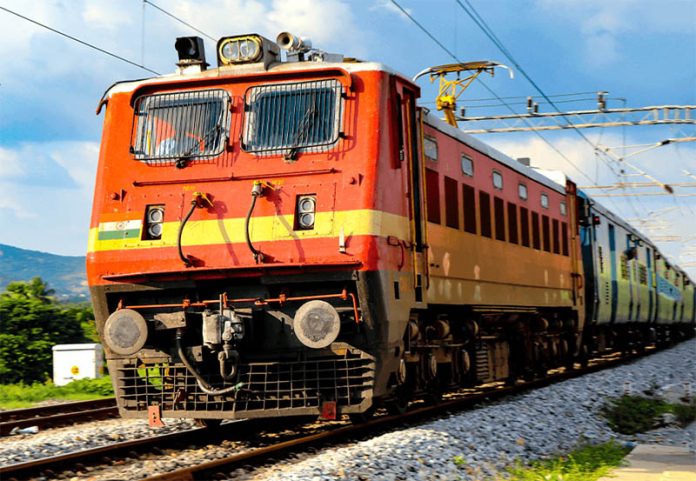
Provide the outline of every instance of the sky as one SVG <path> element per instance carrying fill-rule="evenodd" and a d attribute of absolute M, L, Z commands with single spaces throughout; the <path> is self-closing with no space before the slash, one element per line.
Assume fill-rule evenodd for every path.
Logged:
<path fill-rule="evenodd" d="M 497 115 L 509 112 L 490 91 L 519 113 L 526 110 L 525 98 L 532 95 L 543 113 L 551 111 L 534 84 L 564 110 L 595 109 L 595 91 L 608 91 L 608 108 L 666 105 L 696 105 L 696 0 L 397 0 L 403 11 L 389 0 L 146 0 L 0 0 L 0 177 L 0 243 L 65 255 L 84 255 L 103 118 L 94 112 L 102 93 L 115 81 L 151 77 L 153 73 L 14 16 L 7 9 L 156 72 L 169 74 L 175 70 L 176 53 L 173 47 L 176 36 L 201 35 L 163 12 L 170 13 L 213 38 L 255 32 L 272 39 L 283 30 L 312 39 L 314 47 L 388 65 L 410 77 L 426 67 L 454 62 L 447 50 L 462 61 L 491 60 L 522 67 L 534 85 L 518 70 L 513 80 L 501 70 L 494 77 L 483 76 L 466 91 L 458 103 L 471 115 Z M 514 157 L 530 157 L 535 167 L 562 170 L 582 186 L 651 181 L 688 185 L 673 188 L 676 195 L 648 195 L 665 191 L 658 188 L 591 190 L 600 194 L 642 193 L 626 197 L 597 197 L 600 202 L 655 239 L 662 250 L 696 279 L 696 142 L 671 144 L 626 157 L 622 162 L 597 153 L 596 147 L 607 148 L 620 157 L 666 139 L 696 136 L 696 125 L 675 125 L 535 133 L 483 134 L 477 137 Z M 508 59 L 461 7 L 473 7 L 515 61 Z M 421 104 L 434 110 L 435 90 L 426 77 L 418 81 L 423 89 Z M 214 64 L 215 42 L 205 38 L 209 63 Z M 414 19 L 443 45 L 439 45 L 418 28 Z M 626 175 L 641 171 L 649 176 Z"/>

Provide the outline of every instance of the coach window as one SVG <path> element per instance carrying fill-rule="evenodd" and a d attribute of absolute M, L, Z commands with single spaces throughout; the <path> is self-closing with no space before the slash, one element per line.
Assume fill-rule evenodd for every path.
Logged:
<path fill-rule="evenodd" d="M 560 254 L 560 245 L 559 226 L 559 222 L 557 219 L 553 219 L 552 222 L 553 247 L 553 252 L 556 254 Z"/>
<path fill-rule="evenodd" d="M 517 214 L 517 206 L 514 204 L 509 202 L 507 203 L 508 225 L 508 234 L 509 242 L 516 244 L 518 243 L 518 237 Z"/>
<path fill-rule="evenodd" d="M 439 224 L 441 222 L 440 213 L 439 177 L 437 172 L 426 168 L 426 197 L 428 222 Z"/>
<path fill-rule="evenodd" d="M 567 210 L 566 203 L 562 201 L 559 206 L 560 212 L 562 216 L 566 216 L 567 214 Z"/>
<path fill-rule="evenodd" d="M 494 169 L 492 175 L 493 185 L 496 189 L 501 190 L 503 189 L 503 178 L 501 173 L 495 170 Z"/>
<path fill-rule="evenodd" d="M 546 209 L 548 209 L 549 205 L 549 199 L 547 194 L 543 193 L 541 195 L 540 202 L 542 207 Z"/>
<path fill-rule="evenodd" d="M 551 252 L 550 226 L 549 217 L 543 214 L 542 219 L 542 230 L 543 250 L 548 251 L 546 252 Z"/>
<path fill-rule="evenodd" d="M 463 200 L 464 222 L 464 230 L 470 233 L 477 234 L 476 217 L 475 189 L 468 185 L 464 184 L 462 185 L 463 191 Z"/>
<path fill-rule="evenodd" d="M 563 222 L 564 223 L 561 223 L 562 228 L 561 232 L 562 240 L 562 253 L 564 256 L 568 256 L 569 254 L 568 228 L 567 223 Z"/>
<path fill-rule="evenodd" d="M 494 197 L 494 205 L 495 227 L 495 237 L 497 240 L 506 241 L 505 224 L 504 201 L 498 197 Z"/>
<path fill-rule="evenodd" d="M 521 183 L 519 184 L 518 185 L 518 192 L 519 198 L 523 200 L 527 200 L 528 196 L 527 186 L 525 184 Z"/>
<path fill-rule="evenodd" d="M 465 154 L 461 154 L 461 170 L 464 175 L 472 177 L 474 174 L 474 168 L 473 161 L 470 157 Z"/>
<path fill-rule="evenodd" d="M 458 229 L 459 227 L 459 217 L 458 202 L 459 198 L 458 193 L 458 184 L 456 180 L 446 176 L 444 178 L 445 202 L 445 220 L 447 227 Z"/>
<path fill-rule="evenodd" d="M 521 206 L 520 211 L 520 217 L 521 239 L 522 245 L 526 247 L 530 247 L 529 222 L 529 213 L 527 208 Z"/>
<path fill-rule="evenodd" d="M 431 137 L 425 136 L 423 141 L 424 153 L 425 157 L 429 160 L 434 161 L 438 161 L 438 145 L 436 140 Z"/>
<path fill-rule="evenodd" d="M 532 223 L 532 244 L 534 249 L 541 250 L 541 240 L 539 224 L 539 214 L 533 211 L 531 215 Z"/>
<path fill-rule="evenodd" d="M 480 190 L 479 195 L 480 218 L 481 224 L 481 235 L 491 238 L 492 234 L 491 221 L 491 216 L 490 195 Z"/>

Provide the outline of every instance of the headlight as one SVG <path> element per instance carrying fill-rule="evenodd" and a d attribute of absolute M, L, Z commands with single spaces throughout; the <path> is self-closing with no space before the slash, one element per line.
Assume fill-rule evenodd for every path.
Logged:
<path fill-rule="evenodd" d="M 159 223 L 163 221 L 163 219 L 164 213 L 162 208 L 151 208 L 148 213 L 148 222 L 153 223 Z"/>
<path fill-rule="evenodd" d="M 239 58 L 239 42 L 235 41 L 231 41 L 226 43 L 222 46 L 221 51 L 222 57 L 226 59 L 231 62 L 237 61 Z"/>
<path fill-rule="evenodd" d="M 115 353 L 120 355 L 129 356 L 138 352 L 144 345 L 147 339 L 148 331 L 146 322 L 142 315 L 136 311 L 129 309 L 120 309 L 111 314 L 108 318 L 104 326 L 104 332 L 103 336 L 106 346 Z"/>
<path fill-rule="evenodd" d="M 160 223 L 156 223 L 158 224 L 153 224 L 148 227 L 148 234 L 149 234 L 151 238 L 161 238 L 162 230 L 162 224 Z"/>
<path fill-rule="evenodd" d="M 295 218 L 295 230 L 309 230 L 314 228 L 316 205 L 316 197 L 312 195 L 304 195 L 298 196 L 297 200 Z"/>
<path fill-rule="evenodd" d="M 221 63 L 225 65 L 260 61 L 262 52 L 261 39 L 257 36 L 244 36 L 240 37 L 231 37 L 220 41 L 218 50 Z"/>
<path fill-rule="evenodd" d="M 337 339 L 340 329 L 340 316 L 334 307 L 326 301 L 318 300 L 313 300 L 305 303 L 298 309 L 293 320 L 293 329 L 295 334 L 302 344 L 308 347 L 317 349 L 327 347 Z"/>
<path fill-rule="evenodd" d="M 145 221 L 146 219 L 145 226 L 146 227 L 144 237 L 145 240 L 157 240 L 161 239 L 163 230 L 164 214 L 164 206 L 160 205 L 158 206 L 147 206 Z"/>
<path fill-rule="evenodd" d="M 301 214 L 299 218 L 299 224 L 301 228 L 306 229 L 310 229 L 312 228 L 314 224 L 315 216 L 313 213 L 307 213 L 305 214 Z"/>
<path fill-rule="evenodd" d="M 315 210 L 315 200 L 311 197 L 304 197 L 300 199 L 298 207 L 299 213 L 313 213 Z"/>

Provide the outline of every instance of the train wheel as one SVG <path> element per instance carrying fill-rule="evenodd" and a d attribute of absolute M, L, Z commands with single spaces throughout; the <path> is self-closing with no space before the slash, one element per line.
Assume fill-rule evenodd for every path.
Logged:
<path fill-rule="evenodd" d="M 409 397 L 405 390 L 398 388 L 394 398 L 387 402 L 385 407 L 390 415 L 400 415 L 405 413 L 408 407 L 409 403 Z"/>
<path fill-rule="evenodd" d="M 376 408 L 373 403 L 373 405 L 365 411 L 361 413 L 350 413 L 348 414 L 350 421 L 354 424 L 363 424 L 371 420 L 376 412 Z"/>
<path fill-rule="evenodd" d="M 196 418 L 198 419 L 194 419 L 194 423 L 196 427 L 201 427 L 212 430 L 217 429 L 221 424 L 222 420 L 220 419 Z"/>

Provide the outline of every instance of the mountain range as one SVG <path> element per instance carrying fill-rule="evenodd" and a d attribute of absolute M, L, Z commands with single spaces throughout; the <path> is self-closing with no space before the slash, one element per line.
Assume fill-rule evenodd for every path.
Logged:
<path fill-rule="evenodd" d="M 55 297 L 61 302 L 84 302 L 90 300 L 86 277 L 84 256 L 64 256 L 31 250 L 23 249 L 7 245 L 0 244 L 0 292 L 4 291 L 7 284 L 13 281 L 26 281 L 38 276 L 48 283 L 48 287 L 55 291 Z"/>

